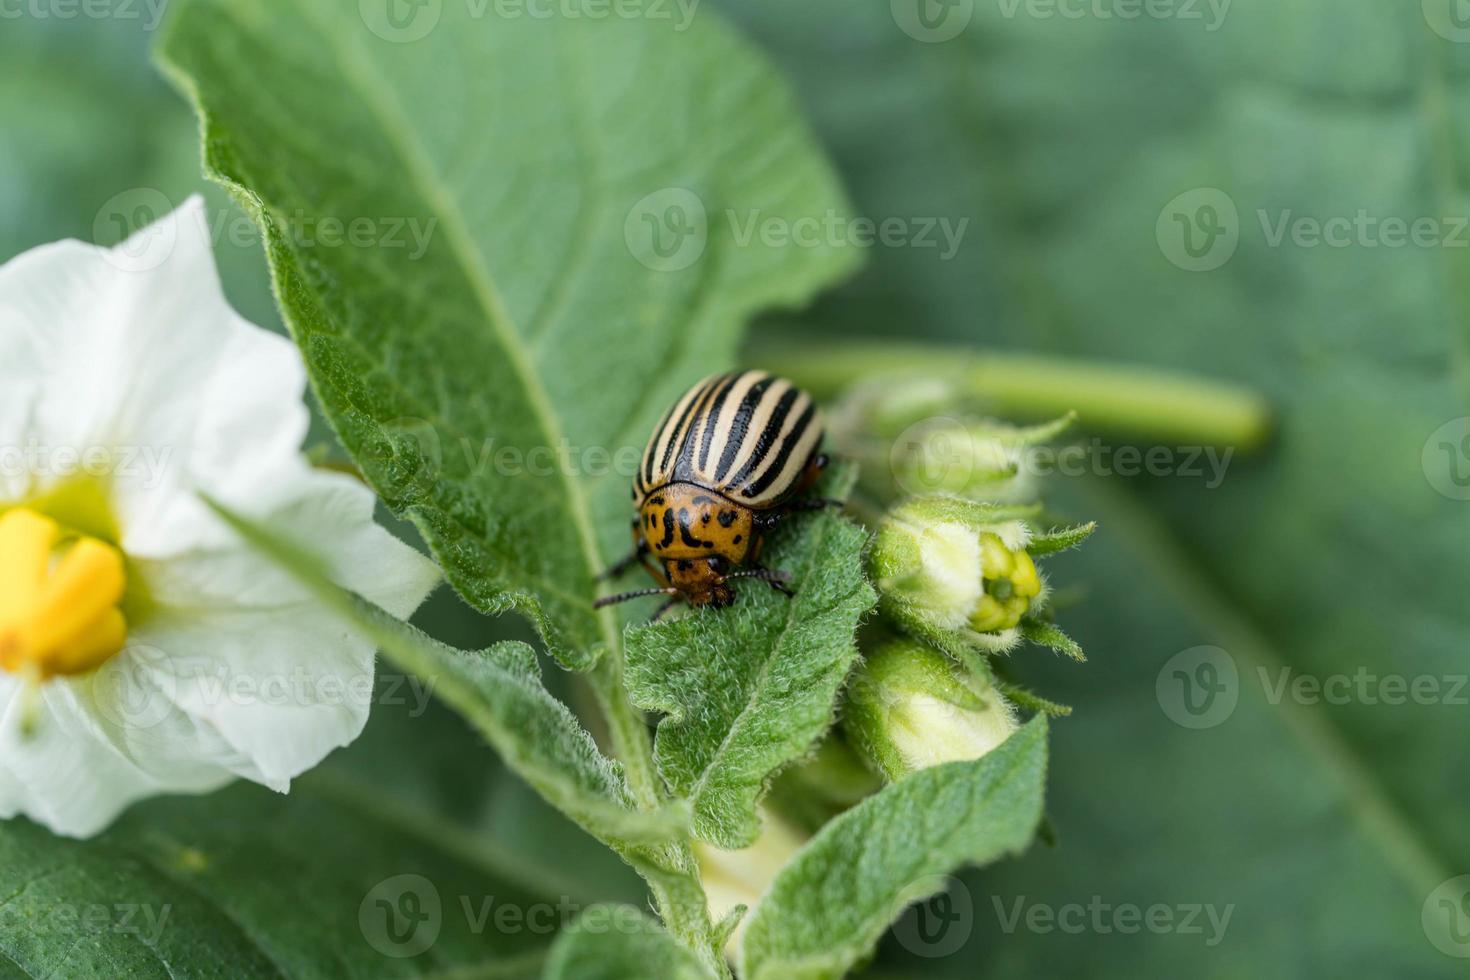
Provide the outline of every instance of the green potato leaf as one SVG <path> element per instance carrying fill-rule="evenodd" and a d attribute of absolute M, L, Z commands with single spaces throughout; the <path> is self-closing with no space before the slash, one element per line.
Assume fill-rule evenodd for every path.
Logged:
<path fill-rule="evenodd" d="M 841 191 L 770 69 L 712 14 L 676 24 L 656 15 L 663 4 L 635 5 L 638 16 L 591 15 L 576 1 L 547 18 L 503 14 L 499 5 L 448 3 L 419 7 L 409 27 L 368 15 L 374 5 L 287 0 L 192 0 L 176 10 L 159 48 L 166 67 L 201 113 L 207 165 L 263 226 L 276 294 L 328 419 L 374 489 L 421 530 L 456 590 L 483 612 L 518 610 L 530 617 L 562 664 L 581 669 L 621 640 L 613 611 L 593 611 L 594 578 L 628 543 L 628 488 L 644 438 L 684 386 L 730 364 L 744 321 L 763 307 L 798 304 L 854 267 L 852 250 L 748 235 L 748 217 L 785 222 L 845 210 Z"/>
<path fill-rule="evenodd" d="M 840 977 L 868 955 L 886 929 L 908 904 L 927 897 L 943 887 L 944 877 L 962 865 L 987 863 L 1027 847 L 1040 821 L 1047 763 L 1047 721 L 1038 716 L 981 760 L 946 764 L 912 773 L 833 820 L 780 872 L 754 912 L 742 944 L 743 976 L 751 980 L 825 980 Z"/>
<path fill-rule="evenodd" d="M 794 514 L 775 535 L 763 559 L 769 567 L 791 571 L 794 596 L 789 599 L 756 580 L 740 583 L 737 604 L 724 610 L 694 610 L 676 621 L 629 629 L 627 685 L 637 705 L 665 714 L 656 731 L 655 758 L 660 772 L 674 792 L 692 803 L 696 836 L 732 850 L 750 845 L 760 829 L 755 806 L 774 774 L 808 751 L 833 722 L 835 701 L 858 653 L 853 635 L 859 620 L 874 604 L 875 597 L 862 572 L 865 533 L 837 513 Z M 850 474 L 833 482 L 850 484 Z"/>
<path fill-rule="evenodd" d="M 374 763 L 356 747 L 294 783 L 289 797 L 243 783 L 209 796 L 160 799 L 137 805 L 103 835 L 87 841 L 64 840 L 23 819 L 0 824 L 0 976 L 29 978 L 206 977 L 254 978 L 425 977 L 455 972 L 514 980 L 538 976 L 550 936 L 525 930 L 503 930 L 463 911 L 462 896 L 475 911 L 488 899 L 520 908 L 556 908 L 566 893 L 553 875 L 521 865 L 494 841 L 412 798 L 402 787 L 383 785 L 381 754 Z M 417 752 L 463 753 L 463 737 L 441 740 L 409 721 Z M 487 773 L 465 766 L 439 787 L 453 793 Z M 572 891 L 575 903 L 613 896 Z M 387 710 L 377 709 L 368 737 Z"/>

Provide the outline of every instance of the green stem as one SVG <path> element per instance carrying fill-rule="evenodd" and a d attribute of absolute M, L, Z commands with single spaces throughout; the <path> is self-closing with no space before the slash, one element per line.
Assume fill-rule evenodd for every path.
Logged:
<path fill-rule="evenodd" d="M 638 869 L 648 883 L 657 912 L 669 933 L 693 951 L 717 978 L 728 978 L 730 974 L 722 952 L 713 945 L 713 925 L 709 917 L 707 899 L 699 879 L 692 848 L 687 842 L 644 852 L 624 853 L 624 857 Z M 660 787 L 653 760 L 651 740 L 644 718 L 628 697 L 620 651 L 609 651 L 587 677 L 608 727 L 611 752 L 624 768 L 629 788 L 639 808 L 656 809 L 667 794 Z"/>
<path fill-rule="evenodd" d="M 1142 367 L 1057 359 L 1036 355 L 979 350 L 930 344 L 859 341 L 855 342 L 777 342 L 757 344 L 750 359 L 776 369 L 820 397 L 834 395 L 861 379 L 876 376 L 917 376 L 950 380 L 987 410 L 1018 420 L 1053 418 L 1075 410 L 1086 428 L 1119 436 L 1194 445 L 1232 446 L 1244 451 L 1259 447 L 1269 435 L 1272 415 L 1263 397 L 1248 389 L 1189 375 Z"/>
<path fill-rule="evenodd" d="M 709 915 L 707 897 L 698 876 L 692 845 L 686 843 L 670 846 L 648 859 L 634 859 L 632 863 L 649 884 L 659 916 L 670 935 L 694 952 L 713 976 L 726 980 L 732 976 L 723 951 L 714 945 L 714 927 Z"/>
<path fill-rule="evenodd" d="M 612 755 L 623 765 L 629 788 L 638 806 L 643 809 L 655 809 L 664 797 L 659 787 L 652 755 L 651 741 L 645 721 L 638 709 L 632 705 L 624 683 L 621 656 L 609 651 L 587 677 L 608 727 Z"/>

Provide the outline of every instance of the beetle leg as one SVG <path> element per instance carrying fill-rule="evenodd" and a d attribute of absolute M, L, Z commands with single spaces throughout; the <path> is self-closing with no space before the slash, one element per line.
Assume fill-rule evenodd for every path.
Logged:
<path fill-rule="evenodd" d="M 672 609 L 680 603 L 680 598 L 676 597 L 669 600 L 661 606 L 651 617 L 648 622 L 653 623 L 657 622 Z"/>
<path fill-rule="evenodd" d="M 795 492 L 799 494 L 808 490 L 815 485 L 830 464 L 831 458 L 825 453 L 818 453 L 807 466 L 803 474 Z"/>

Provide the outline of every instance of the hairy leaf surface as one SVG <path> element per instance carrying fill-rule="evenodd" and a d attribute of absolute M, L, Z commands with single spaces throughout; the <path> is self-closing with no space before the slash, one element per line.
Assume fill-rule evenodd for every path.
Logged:
<path fill-rule="evenodd" d="M 456 589 L 481 611 L 520 610 L 532 619 L 562 663 L 585 668 L 599 646 L 617 647 L 614 613 L 593 611 L 594 577 L 628 541 L 628 493 L 637 453 L 655 421 L 685 385 L 730 364 L 743 322 L 763 306 L 799 303 L 852 268 L 853 253 L 833 244 L 800 247 L 746 234 L 752 220 L 785 222 L 844 209 L 836 182 L 767 65 L 706 11 L 684 25 L 655 15 L 667 4 L 635 5 L 637 15 L 592 16 L 576 1 L 549 18 L 501 14 L 502 6 L 452 3 L 418 6 L 408 27 L 370 16 L 375 6 L 307 0 L 193 0 L 177 13 L 161 48 L 167 65 L 202 113 L 208 167 L 253 210 L 264 229 L 277 295 L 327 415 L 374 489 L 420 528 Z"/>

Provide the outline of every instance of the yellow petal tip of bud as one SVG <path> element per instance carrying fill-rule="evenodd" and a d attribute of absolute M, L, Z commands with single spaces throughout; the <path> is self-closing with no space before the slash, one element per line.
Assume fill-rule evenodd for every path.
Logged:
<path fill-rule="evenodd" d="M 1014 567 L 1010 577 L 1015 594 L 1028 599 L 1036 597 L 1041 591 L 1041 580 L 1033 560 L 1027 551 L 1021 551 L 1014 553 Z"/>

